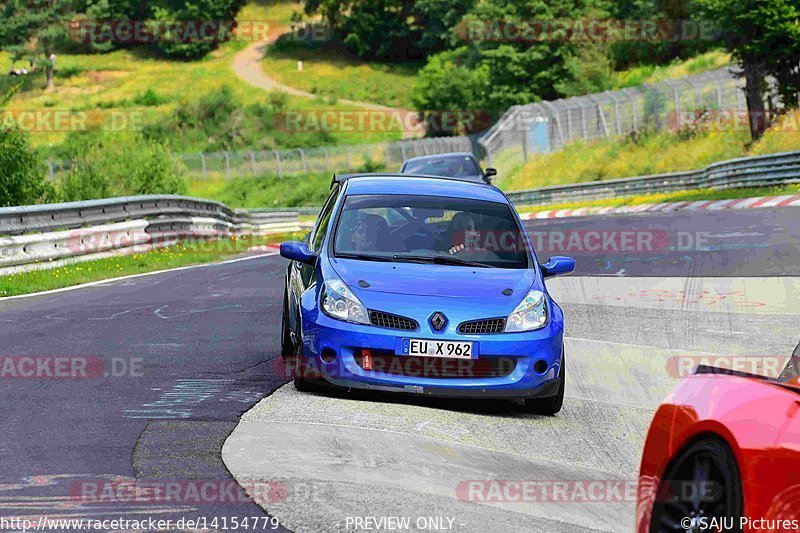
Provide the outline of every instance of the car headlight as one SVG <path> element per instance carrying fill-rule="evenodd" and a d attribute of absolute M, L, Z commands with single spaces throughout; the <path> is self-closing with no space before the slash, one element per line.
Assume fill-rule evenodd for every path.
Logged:
<path fill-rule="evenodd" d="M 531 290 L 522 301 L 508 317 L 506 323 L 505 332 L 516 332 L 531 331 L 539 329 L 545 326 L 548 320 L 548 314 L 546 300 L 544 293 L 538 290 Z"/>
<path fill-rule="evenodd" d="M 321 298 L 321 308 L 325 314 L 333 318 L 350 322 L 365 324 L 369 324 L 368 312 L 364 306 L 346 285 L 342 280 L 331 280 L 325 282 Z"/>

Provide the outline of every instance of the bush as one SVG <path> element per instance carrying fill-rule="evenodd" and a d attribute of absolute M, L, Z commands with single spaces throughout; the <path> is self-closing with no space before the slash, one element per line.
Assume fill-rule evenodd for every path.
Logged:
<path fill-rule="evenodd" d="M 142 131 L 145 137 L 171 146 L 176 152 L 201 151 L 207 152 L 230 151 L 245 149 L 254 150 L 271 150 L 277 147 L 290 148 L 333 144 L 336 140 L 330 131 L 318 131 L 299 134 L 276 125 L 276 118 L 289 110 L 289 99 L 284 93 L 273 92 L 268 95 L 265 103 L 258 102 L 245 106 L 229 87 L 224 85 L 194 100 L 185 99 L 180 102 L 174 114 L 166 117 L 156 123 L 145 126 Z"/>
<path fill-rule="evenodd" d="M 47 180 L 43 161 L 38 153 L 31 147 L 27 133 L 14 128 L 0 127 L 0 207 L 32 204 L 43 201 L 51 201 L 53 194 L 53 188 Z"/>
<path fill-rule="evenodd" d="M 284 207 L 321 206 L 330 192 L 331 172 L 315 172 L 306 174 L 293 175 L 280 177 L 276 175 L 246 176 L 225 180 L 220 186 L 209 187 L 209 180 L 202 179 L 191 182 L 190 195 L 195 196 L 212 198 L 237 208 Z M 385 166 L 372 160 L 365 154 L 365 162 L 354 172 L 377 172 L 385 170 Z"/>
<path fill-rule="evenodd" d="M 160 105 L 168 101 L 168 99 L 160 95 L 155 91 L 151 88 L 148 88 L 145 92 L 136 96 L 133 100 L 134 104 L 146 107 L 151 107 Z"/>
<path fill-rule="evenodd" d="M 412 102 L 419 111 L 424 113 L 467 110 L 473 109 L 479 99 L 479 95 L 483 85 L 482 76 L 486 74 L 483 70 L 473 70 L 464 65 L 461 60 L 462 50 L 440 53 L 430 58 L 427 64 L 419 73 L 411 97 Z"/>
<path fill-rule="evenodd" d="M 68 145 L 75 151 L 72 155 L 72 167 L 60 184 L 61 194 L 65 200 L 72 201 L 119 196 L 151 194 L 184 194 L 186 189 L 186 184 L 182 176 L 182 171 L 162 144 L 143 138 L 139 133 L 105 134 L 93 132 L 71 140 Z"/>

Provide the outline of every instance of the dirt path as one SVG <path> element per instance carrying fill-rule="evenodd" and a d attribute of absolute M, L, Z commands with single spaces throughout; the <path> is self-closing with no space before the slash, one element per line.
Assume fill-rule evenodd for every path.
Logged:
<path fill-rule="evenodd" d="M 312 98 L 319 96 L 290 86 L 283 84 L 268 75 L 263 68 L 262 61 L 267 47 L 273 43 L 283 34 L 285 30 L 278 31 L 267 40 L 254 43 L 235 55 L 232 65 L 233 71 L 243 80 L 252 85 L 268 91 L 281 91 L 293 96 Z M 422 136 L 419 128 L 407 125 L 406 117 L 414 111 L 391 107 L 368 102 L 345 99 L 337 99 L 341 103 L 370 110 L 400 113 L 404 123 L 403 138 L 413 138 Z"/>

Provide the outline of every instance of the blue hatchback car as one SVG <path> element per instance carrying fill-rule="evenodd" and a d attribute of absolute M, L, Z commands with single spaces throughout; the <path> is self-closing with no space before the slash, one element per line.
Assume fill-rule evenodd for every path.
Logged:
<path fill-rule="evenodd" d="M 295 387 L 302 391 L 322 382 L 334 386 L 435 396 L 519 398 L 530 412 L 555 415 L 562 407 L 565 383 L 562 309 L 549 297 L 544 279 L 574 271 L 574 259 L 556 256 L 540 266 L 517 213 L 505 195 L 493 186 L 451 178 L 408 175 L 362 174 L 336 177 L 313 230 L 302 242 L 283 242 L 280 254 L 289 260 L 283 306 L 282 354 L 292 366 Z"/>

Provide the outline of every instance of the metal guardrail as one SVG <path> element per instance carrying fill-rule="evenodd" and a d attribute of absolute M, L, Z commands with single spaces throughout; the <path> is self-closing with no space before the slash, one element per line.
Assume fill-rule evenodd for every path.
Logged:
<path fill-rule="evenodd" d="M 757 157 L 739 158 L 712 164 L 705 169 L 628 178 L 547 187 L 508 192 L 507 195 L 512 202 L 518 205 L 536 205 L 611 198 L 641 194 L 668 192 L 687 189 L 720 189 L 775 186 L 800 183 L 800 152 L 788 152 Z"/>
<path fill-rule="evenodd" d="M 172 244 L 185 237 L 198 238 L 269 233 L 298 230 L 303 226 L 299 221 L 299 215 L 315 214 L 319 208 L 234 210 L 221 203 L 209 200 L 171 195 L 152 195 L 56 204 L 0 208 L 0 276 L 23 268 L 44 268 L 61 264 L 65 261 L 93 259 L 121 253 L 140 252 Z M 800 183 L 800 152 L 788 152 L 763 156 L 734 159 L 713 164 L 701 170 L 608 180 L 507 192 L 509 199 L 517 205 L 532 205 L 608 198 L 689 189 L 719 189 L 772 186 Z"/>
<path fill-rule="evenodd" d="M 68 262 L 93 259 L 127 253 L 140 253 L 173 244 L 184 238 L 207 238 L 240 235 L 253 235 L 301 230 L 298 209 L 285 209 L 233 210 L 221 203 L 209 200 L 171 195 L 150 195 L 66 203 L 0 208 L 0 275 L 26 269 L 55 267 Z"/>

